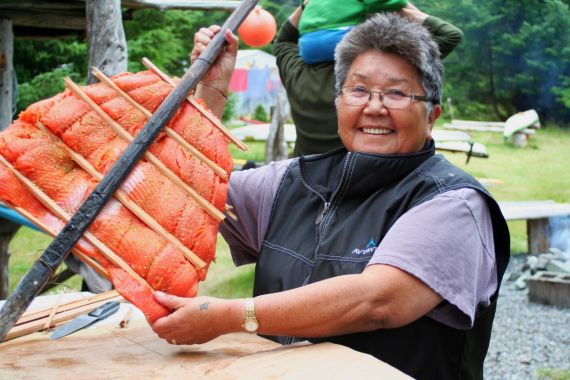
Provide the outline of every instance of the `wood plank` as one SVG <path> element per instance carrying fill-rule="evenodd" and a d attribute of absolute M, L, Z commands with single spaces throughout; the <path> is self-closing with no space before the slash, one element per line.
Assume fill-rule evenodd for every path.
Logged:
<path fill-rule="evenodd" d="M 122 0 L 122 6 L 135 9 L 138 8 L 155 8 L 163 10 L 170 9 L 197 10 L 218 10 L 231 11 L 238 7 L 241 1 L 219 0 L 214 1 L 192 0 L 172 0 L 168 1 L 152 0 Z"/>
<path fill-rule="evenodd" d="M 556 203 L 552 201 L 528 201 L 526 202 L 499 202 L 500 207 L 506 220 L 518 220 L 539 219 L 557 216 L 561 216 L 570 215 L 570 204 L 564 203 Z"/>
<path fill-rule="evenodd" d="M 490 126 L 503 127 L 505 126 L 505 122 L 484 121 L 466 120 L 456 119 L 452 119 L 452 124 L 475 125 L 473 126 Z"/>
<path fill-rule="evenodd" d="M 39 378 L 47 380 L 76 380 L 78 376 L 90 378 L 153 379 L 248 379 L 346 379 L 410 379 L 406 375 L 369 355 L 362 354 L 343 346 L 330 343 L 283 346 L 255 335 L 242 333 L 229 334 L 202 345 L 173 346 L 158 338 L 144 321 L 137 320 L 131 322 L 127 328 L 121 329 L 113 325 L 100 325 L 51 342 L 46 333 L 37 333 L 3 343 L 0 364 L 3 376 L 7 378 Z"/>
<path fill-rule="evenodd" d="M 14 1 L 7 0 L 3 0 L 0 4 L 0 9 L 8 9 L 30 11 L 37 11 L 64 10 L 68 11 L 72 9 L 84 11 L 85 7 L 84 1 L 65 1 L 33 0 L 18 0 Z"/>
<path fill-rule="evenodd" d="M 59 12 L 49 12 L 45 11 L 41 12 L 37 12 L 14 10 L 2 10 L 2 17 L 6 17 L 11 19 L 14 26 L 21 26 L 41 28 L 47 28 L 73 30 L 85 30 L 86 26 L 85 13 L 69 12 L 65 13 Z"/>

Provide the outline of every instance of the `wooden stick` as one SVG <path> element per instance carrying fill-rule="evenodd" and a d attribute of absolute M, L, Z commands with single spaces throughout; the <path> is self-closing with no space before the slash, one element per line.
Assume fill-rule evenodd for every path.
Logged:
<path fill-rule="evenodd" d="M 102 301 L 106 301 L 120 297 L 119 293 L 115 290 L 105 292 L 87 297 L 77 299 L 60 305 L 58 312 L 63 312 L 81 307 L 89 304 L 95 302 Z M 44 318 L 48 315 L 52 308 L 53 307 L 46 307 L 44 308 L 31 310 L 27 312 L 17 321 L 16 325 L 20 325 L 35 320 L 39 319 Z"/>
<path fill-rule="evenodd" d="M 53 320 L 58 308 L 60 305 L 61 301 L 61 297 L 63 293 L 63 288 L 62 288 L 59 293 L 55 304 L 52 308 L 48 317 L 44 325 L 43 330 L 46 330 L 50 328 Z"/>
<path fill-rule="evenodd" d="M 145 152 L 144 155 L 145 159 L 156 167 L 163 174 L 184 190 L 196 201 L 198 205 L 218 221 L 223 220 L 225 216 L 218 209 L 213 206 L 205 199 L 193 189 L 184 182 L 173 172 L 168 168 L 155 156 L 149 152 Z M 116 122 L 78 86 L 69 78 L 65 78 L 66 86 L 77 96 L 84 101 L 122 138 L 131 144 L 134 138 Z"/>
<path fill-rule="evenodd" d="M 165 133 L 188 151 L 193 156 L 200 160 L 214 171 L 220 177 L 227 180 L 227 173 L 216 163 L 208 158 L 200 151 L 190 144 L 181 136 L 175 131 L 169 127 L 165 127 Z M 148 119 L 152 116 L 151 112 L 138 103 L 102 72 L 96 68 L 92 68 L 93 75 L 113 89 Z"/>
<path fill-rule="evenodd" d="M 4 341 L 30 334 L 36 332 L 43 331 L 45 322 L 41 319 L 18 325 L 11 329 L 4 339 Z M 70 310 L 56 314 L 53 320 L 53 324 L 57 325 L 72 319 L 78 316 L 89 312 L 104 304 L 107 300 L 96 302 Z M 122 298 L 119 297 L 110 299 L 108 301 L 115 300 L 120 301 Z"/>
<path fill-rule="evenodd" d="M 96 261 L 82 252 L 77 248 L 73 247 L 72 252 L 73 254 L 82 261 L 93 268 L 97 273 L 106 279 L 110 281 L 110 276 L 106 269 L 105 269 Z M 33 223 L 54 238 L 58 232 L 52 229 L 51 226 L 46 225 L 33 215 L 23 208 L 10 205 L 11 207 Z"/>
<path fill-rule="evenodd" d="M 233 12 L 209 45 L 187 71 L 180 82 L 162 103 L 125 151 L 121 157 L 117 160 L 58 235 L 49 245 L 42 255 L 20 281 L 15 290 L 8 298 L 0 310 L 0 339 L 3 339 L 10 329 L 39 292 L 45 285 L 55 270 L 94 220 L 107 202 L 159 134 L 163 126 L 168 123 L 187 96 L 190 91 L 207 72 L 226 44 L 224 37 L 226 30 L 236 31 L 239 26 L 255 6 L 259 0 L 243 0 L 238 8 Z"/>
<path fill-rule="evenodd" d="M 183 255 L 188 261 L 199 269 L 205 268 L 206 264 L 203 260 L 182 243 L 173 235 L 169 232 L 135 202 L 131 200 L 128 194 L 119 188 L 114 194 L 114 197 L 153 230 L 162 237 L 180 249 Z M 88 173 L 99 181 L 104 177 L 94 168 L 89 161 L 73 150 L 62 141 L 64 148 L 74 161 Z M 37 123 L 37 127 L 57 140 L 59 138 L 39 122 Z"/>
<path fill-rule="evenodd" d="M 10 170 L 28 189 L 48 210 L 64 221 L 69 222 L 70 218 L 66 211 L 61 208 L 58 204 L 46 195 L 43 191 L 11 165 L 1 154 L 0 157 L 0 162 Z M 83 237 L 101 251 L 102 255 L 114 264 L 125 271 L 137 280 L 142 285 L 152 290 L 152 287 L 124 261 L 93 235 L 89 232 L 85 232 Z"/>
<path fill-rule="evenodd" d="M 125 314 L 119 323 L 119 327 L 121 328 L 125 328 L 129 326 L 128 325 L 132 316 L 133 312 L 133 310 L 132 306 L 129 306 Z"/>
<path fill-rule="evenodd" d="M 233 143 L 242 151 L 247 151 L 248 147 L 240 140 L 236 137 L 212 114 L 207 110 L 198 102 L 191 96 L 187 97 L 188 102 L 194 106 L 197 109 L 211 122 Z M 174 87 L 175 83 L 169 76 L 164 73 L 148 59 L 145 56 L 142 60 L 143 65 L 149 69 L 161 78 L 161 79 L 172 87 Z"/>

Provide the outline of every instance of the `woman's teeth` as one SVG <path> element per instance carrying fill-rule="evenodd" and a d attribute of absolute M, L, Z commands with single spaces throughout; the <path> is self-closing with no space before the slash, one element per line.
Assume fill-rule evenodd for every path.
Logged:
<path fill-rule="evenodd" d="M 365 133 L 378 135 L 389 134 L 393 132 L 392 130 L 388 129 L 378 129 L 364 128 L 361 130 Z"/>

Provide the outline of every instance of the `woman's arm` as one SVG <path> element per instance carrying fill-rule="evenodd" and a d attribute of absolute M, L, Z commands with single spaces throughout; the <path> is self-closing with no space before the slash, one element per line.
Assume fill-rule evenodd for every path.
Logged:
<path fill-rule="evenodd" d="M 400 14 L 412 21 L 414 21 L 427 27 L 431 34 L 434 40 L 439 46 L 441 57 L 444 58 L 456 48 L 463 38 L 463 33 L 460 29 L 449 23 L 436 17 L 427 14 L 421 11 L 411 3 L 408 3 L 405 7 L 400 10 Z"/>
<path fill-rule="evenodd" d="M 194 93 L 195 97 L 203 99 L 214 114 L 219 118 L 221 118 L 228 95 L 230 81 L 235 65 L 238 48 L 238 39 L 230 30 L 226 30 L 225 37 L 227 44 L 204 78 L 198 84 Z M 191 59 L 193 63 L 222 28 L 214 24 L 208 28 L 202 28 L 194 35 L 194 47 L 191 53 Z"/>
<path fill-rule="evenodd" d="M 256 297 L 255 302 L 256 315 L 260 326 L 258 332 L 262 334 L 307 337 L 321 337 L 373 330 L 381 328 L 393 328 L 405 325 L 421 317 L 437 306 L 442 301 L 441 297 L 419 280 L 403 271 L 387 265 L 371 265 L 360 274 L 339 276 L 295 289 Z M 155 296 L 159 302 L 176 311 L 172 314 L 155 322 L 152 327 L 160 337 L 179 344 L 193 344 L 206 342 L 226 333 L 245 331 L 242 326 L 245 315 L 244 299 L 228 300 L 206 297 L 200 297 L 189 299 L 170 296 L 159 293 Z"/>

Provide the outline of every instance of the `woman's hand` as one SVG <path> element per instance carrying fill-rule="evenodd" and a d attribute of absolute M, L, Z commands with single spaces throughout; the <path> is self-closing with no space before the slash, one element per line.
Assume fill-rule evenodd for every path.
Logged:
<path fill-rule="evenodd" d="M 227 44 L 209 70 L 200 82 L 196 89 L 195 96 L 203 99 L 216 116 L 221 117 L 225 103 L 227 99 L 229 89 L 229 85 L 234 68 L 239 44 L 238 39 L 230 30 L 225 30 L 225 37 Z M 212 41 L 215 35 L 220 32 L 221 26 L 213 25 L 207 28 L 202 28 L 194 35 L 194 47 L 191 53 L 191 62 L 196 61 L 200 55 Z"/>
<path fill-rule="evenodd" d="M 429 16 L 429 15 L 419 10 L 419 9 L 409 2 L 408 2 L 406 6 L 404 7 L 399 11 L 400 15 L 401 15 L 411 21 L 417 22 L 419 24 L 423 24 L 423 23 Z"/>
<path fill-rule="evenodd" d="M 183 298 L 156 292 L 155 300 L 175 312 L 154 322 L 151 326 L 160 338 L 167 340 L 171 344 L 198 344 L 207 342 L 221 335 L 233 332 L 243 331 L 241 327 L 244 317 L 244 311 L 243 300 L 225 300 L 209 297 Z"/>
<path fill-rule="evenodd" d="M 226 92 L 234 69 L 238 48 L 238 38 L 228 29 L 225 36 L 227 44 L 222 51 L 206 75 L 201 82 L 209 84 L 221 86 L 217 88 Z M 192 62 L 196 61 L 200 55 L 212 41 L 216 34 L 220 32 L 221 27 L 217 25 L 213 25 L 207 28 L 202 28 L 194 35 L 194 47 L 191 53 L 191 58 Z"/>

